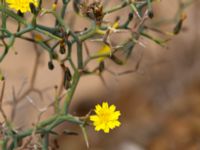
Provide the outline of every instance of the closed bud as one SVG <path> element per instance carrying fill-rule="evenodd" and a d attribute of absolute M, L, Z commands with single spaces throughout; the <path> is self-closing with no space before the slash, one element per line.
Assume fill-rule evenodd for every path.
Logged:
<path fill-rule="evenodd" d="M 65 54 L 66 50 L 64 40 L 61 40 L 60 45 L 60 49 L 59 50 L 61 54 Z"/>
<path fill-rule="evenodd" d="M 53 51 L 51 55 L 52 59 L 56 60 L 58 58 L 58 54 L 54 52 Z"/>
<path fill-rule="evenodd" d="M 72 79 L 72 76 L 70 71 L 69 68 L 65 68 L 64 77 L 64 81 L 63 85 L 64 83 L 64 88 L 67 89 L 69 88 L 71 79 Z"/>
<path fill-rule="evenodd" d="M 134 13 L 129 13 L 128 19 L 131 20 L 132 20 L 134 15 L 132 14 Z"/>
<path fill-rule="evenodd" d="M 60 47 L 60 52 L 61 54 L 65 54 L 66 50 L 65 47 L 61 46 L 63 47 Z"/>
<path fill-rule="evenodd" d="M 32 14 L 33 13 L 35 16 L 37 14 L 37 10 L 34 4 L 32 3 L 29 4 Z"/>
<path fill-rule="evenodd" d="M 154 15 L 153 11 L 148 11 L 148 17 L 152 19 L 154 16 Z"/>
<path fill-rule="evenodd" d="M 74 11 L 78 14 L 80 13 L 80 6 L 81 8 L 80 0 L 73 0 L 73 7 Z"/>
<path fill-rule="evenodd" d="M 23 13 L 19 10 L 18 9 L 17 13 L 20 17 L 24 17 L 24 13 Z"/>
<path fill-rule="evenodd" d="M 186 14 L 183 13 L 181 16 L 180 20 L 178 22 L 174 28 L 173 32 L 175 35 L 179 33 L 181 30 L 183 25 L 183 21 L 187 18 Z"/>
<path fill-rule="evenodd" d="M 48 63 L 48 67 L 51 71 L 52 70 L 54 69 L 54 65 L 52 61 L 49 61 Z"/>
<path fill-rule="evenodd" d="M 0 80 L 3 81 L 5 80 L 5 77 L 2 75 L 0 75 Z"/>

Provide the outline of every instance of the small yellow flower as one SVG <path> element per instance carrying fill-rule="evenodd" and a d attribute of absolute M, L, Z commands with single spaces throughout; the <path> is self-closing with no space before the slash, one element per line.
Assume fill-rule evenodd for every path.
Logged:
<path fill-rule="evenodd" d="M 111 55 L 111 47 L 107 45 L 104 45 L 97 53 L 97 55 L 102 56 L 100 55 Z M 104 57 L 99 57 L 98 59 L 98 63 L 99 62 L 105 61 L 103 60 L 106 59 L 106 56 L 105 57 L 103 56 Z"/>
<path fill-rule="evenodd" d="M 110 129 L 115 129 L 113 128 L 118 127 L 122 124 L 118 121 L 120 115 L 121 115 L 120 111 L 116 111 L 116 106 L 113 105 L 109 106 L 107 102 L 103 102 L 102 106 L 98 104 L 97 106 L 96 104 L 95 111 L 96 115 L 92 115 L 90 116 L 90 120 L 93 121 L 93 125 L 95 126 L 95 130 L 98 131 L 102 130 L 106 133 L 109 133 Z"/>
<path fill-rule="evenodd" d="M 109 26 L 109 29 L 105 31 L 98 28 L 97 27 L 96 31 L 98 34 L 102 34 L 105 35 L 106 33 L 110 34 L 116 30 L 119 26 L 119 23 L 118 18 L 113 24 L 110 28 Z M 112 54 L 111 47 L 110 46 L 105 44 L 97 53 L 97 55 L 110 55 Z M 106 58 L 106 56 L 104 57 L 100 57 L 98 58 L 98 62 L 101 62 L 105 60 Z"/>
<path fill-rule="evenodd" d="M 43 39 L 43 37 L 39 34 L 35 34 L 34 37 L 34 39 L 38 42 L 42 41 Z"/>
<path fill-rule="evenodd" d="M 11 9 L 13 9 L 17 11 L 21 11 L 21 13 L 29 12 L 31 11 L 30 7 L 30 3 L 34 4 L 35 7 L 39 6 L 38 5 L 38 0 L 6 0 L 6 1 Z"/>
<path fill-rule="evenodd" d="M 56 11 L 57 5 L 58 4 L 54 3 L 52 5 L 52 10 Z"/>

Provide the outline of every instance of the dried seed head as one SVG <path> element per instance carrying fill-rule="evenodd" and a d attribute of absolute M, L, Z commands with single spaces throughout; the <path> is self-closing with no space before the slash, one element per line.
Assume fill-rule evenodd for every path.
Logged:
<path fill-rule="evenodd" d="M 86 16 L 92 19 L 93 20 L 95 20 L 97 24 L 101 24 L 101 23 L 103 20 L 104 15 L 103 12 L 103 6 L 101 2 L 95 2 L 91 4 L 87 7 L 87 9 Z"/>
<path fill-rule="evenodd" d="M 98 1 L 96 1 L 90 4 L 87 3 L 89 2 L 85 0 L 79 1 L 81 0 L 75 0 L 73 1 L 73 5 L 75 12 L 76 12 L 93 20 L 98 24 L 101 24 L 102 21 L 104 16 L 103 9 L 103 7 L 102 2 Z"/>

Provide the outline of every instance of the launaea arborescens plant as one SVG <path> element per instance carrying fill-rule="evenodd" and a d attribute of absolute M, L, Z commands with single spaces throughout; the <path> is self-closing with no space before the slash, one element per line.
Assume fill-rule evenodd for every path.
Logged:
<path fill-rule="evenodd" d="M 176 29 L 173 34 L 165 34 L 170 32 L 161 31 L 155 27 L 151 27 L 146 22 L 148 19 L 150 23 L 155 15 L 152 5 L 162 3 L 156 0 L 121 0 L 117 1 L 97 0 L 50 0 L 46 1 L 42 0 L 0 0 L 0 7 L 1 22 L 0 27 L 0 65 L 11 51 L 15 45 L 15 43 L 18 39 L 23 40 L 34 46 L 34 51 L 36 55 L 34 66 L 28 68 L 33 68 L 33 73 L 30 79 L 30 86 L 23 92 L 19 89 L 18 93 L 14 88 L 12 98 L 13 102 L 8 103 L 12 106 L 11 116 L 8 116 L 3 107 L 4 95 L 7 79 L 5 75 L 7 70 L 0 70 L 0 110 L 3 120 L 0 124 L 1 135 L 0 138 L 0 145 L 2 150 L 26 149 L 41 149 L 46 150 L 51 149 L 55 149 L 55 145 L 49 141 L 51 136 L 56 136 L 60 135 L 53 130 L 61 124 L 65 122 L 69 122 L 74 124 L 80 126 L 83 132 L 86 143 L 89 145 L 87 136 L 86 127 L 93 127 L 97 131 L 101 130 L 108 134 L 112 128 L 114 133 L 123 122 L 119 122 L 119 117 L 125 115 L 119 111 L 113 103 L 110 107 L 106 101 L 102 105 L 97 104 L 92 115 L 89 113 L 82 117 L 73 115 L 69 111 L 74 94 L 81 78 L 86 75 L 100 75 L 102 78 L 102 73 L 107 70 L 106 61 L 110 61 L 120 67 L 125 64 L 130 57 L 136 45 L 144 45 L 140 40 L 141 37 L 149 39 L 153 42 L 162 46 L 166 43 L 167 39 L 162 39 L 155 37 L 150 34 L 152 31 L 164 34 L 166 36 L 173 36 L 181 31 L 183 22 L 182 11 L 187 7 L 188 3 L 183 2 L 179 10 L 178 18 L 173 19 L 173 24 Z M 36 78 L 40 62 L 42 52 L 48 55 L 48 62 L 44 61 L 47 67 L 53 71 L 56 66 L 61 70 L 62 74 L 59 79 L 63 79 L 53 88 L 55 91 L 53 96 L 46 107 L 42 108 L 36 105 L 29 95 L 33 92 L 39 93 L 42 100 L 44 91 L 35 87 Z M 13 122 L 17 114 L 16 110 L 25 98 L 39 113 L 38 121 L 33 123 L 33 127 L 17 129 Z M 75 16 L 80 16 L 89 22 L 88 26 L 79 30 L 73 29 L 73 19 L 71 20 L 67 17 L 70 12 Z M 127 33 L 130 35 L 118 41 L 111 41 L 111 35 L 119 33 Z M 54 113 L 47 118 L 40 120 L 42 114 L 46 112 L 50 108 L 54 108 Z M 40 22 L 41 17 L 49 19 L 49 15 L 53 17 L 54 22 L 47 25 Z M 87 46 L 88 42 L 97 42 L 101 44 L 101 48 Z M 124 8 L 127 12 L 120 17 L 120 14 L 107 17 L 111 14 L 116 14 Z M 10 23 L 14 24 L 15 28 L 11 30 L 8 24 Z M 90 68 L 89 64 L 96 60 L 94 64 L 95 68 Z M 19 45 L 20 49 L 24 49 L 23 45 Z M 47 2 L 53 7 L 46 6 Z M 109 1 L 112 5 L 106 5 Z M 13 67 L 17 67 L 15 63 Z M 23 115 L 30 115 L 28 113 Z M 31 117 L 28 118 L 33 121 Z"/>

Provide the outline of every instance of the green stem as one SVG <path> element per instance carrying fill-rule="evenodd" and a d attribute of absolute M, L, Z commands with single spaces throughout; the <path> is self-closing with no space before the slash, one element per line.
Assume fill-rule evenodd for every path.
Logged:
<path fill-rule="evenodd" d="M 67 0 L 63 1 L 63 6 L 61 10 L 61 18 L 64 19 L 65 15 L 66 9 L 70 1 L 71 0 Z"/>
<path fill-rule="evenodd" d="M 34 27 L 30 25 L 31 26 L 29 26 L 26 28 L 20 31 L 15 33 L 14 36 L 18 37 L 28 32 L 32 31 L 35 27 Z"/>
<path fill-rule="evenodd" d="M 55 116 L 54 116 L 50 118 L 47 120 L 43 121 L 37 125 L 37 128 L 36 133 L 47 133 L 45 132 L 50 131 L 58 125 L 62 123 L 63 122 L 67 121 L 73 123 L 78 124 L 80 125 L 84 123 L 78 119 L 80 118 L 70 115 L 71 114 L 65 115 L 66 114 L 62 115 L 60 114 Z M 31 135 L 34 130 L 33 128 L 28 130 L 21 132 L 23 133 L 18 133 L 17 136 L 18 139 L 22 139 L 26 137 Z M 46 130 L 45 128 L 46 126 Z"/>
<path fill-rule="evenodd" d="M 77 40 L 77 57 L 78 65 L 78 69 L 83 69 L 83 60 L 82 47 L 82 42 L 78 42 Z"/>
<path fill-rule="evenodd" d="M 2 150 L 7 150 L 7 146 L 8 140 L 7 138 L 3 140 L 2 146 Z"/>
<path fill-rule="evenodd" d="M 6 47 L 5 48 L 3 53 L 0 57 L 0 62 L 2 62 L 2 61 L 7 54 L 9 50 L 13 45 L 15 40 L 15 37 L 13 36 L 11 36 L 9 42 L 9 44 L 4 46 Z"/>
<path fill-rule="evenodd" d="M 77 86 L 80 78 L 80 75 L 78 71 L 75 71 L 74 74 L 71 86 L 68 90 L 65 98 L 63 112 L 65 114 L 69 113 L 68 112 L 69 106 L 71 102 Z"/>
<path fill-rule="evenodd" d="M 89 57 L 84 63 L 84 69 L 90 61 L 96 59 L 103 57 L 110 57 L 112 55 L 110 54 L 97 54 L 99 55 L 94 55 Z"/>
<path fill-rule="evenodd" d="M 46 132 L 43 138 L 42 150 L 48 150 L 49 140 L 49 134 L 47 133 Z"/>
<path fill-rule="evenodd" d="M 39 24 L 36 24 L 35 26 L 40 29 L 43 30 L 47 31 L 53 34 L 55 34 L 59 32 L 59 28 L 55 27 L 56 28 L 51 27 L 47 27 Z M 57 36 L 58 36 L 58 35 L 57 34 Z"/>
<path fill-rule="evenodd" d="M 94 23 L 91 27 L 91 28 L 84 32 L 80 35 L 78 35 L 78 37 L 79 41 L 83 42 L 83 41 L 87 40 L 87 39 L 92 37 L 92 36 L 96 34 L 96 28 L 97 28 L 95 24 Z M 73 44 L 75 41 L 72 41 Z"/>
<path fill-rule="evenodd" d="M 47 126 L 48 125 L 49 125 L 56 120 L 58 116 L 56 115 L 52 117 L 44 121 L 43 121 L 37 125 L 37 130 L 41 129 Z M 31 135 L 34 130 L 32 127 L 31 129 L 29 129 L 20 133 L 16 136 L 19 136 L 17 137 L 21 139 L 30 135 Z"/>
<path fill-rule="evenodd" d="M 111 8 L 107 9 L 104 11 L 104 15 L 106 15 L 114 12 L 120 10 L 125 7 L 131 4 L 134 4 L 136 2 L 128 0 L 124 0 L 123 3 L 120 4 Z"/>

